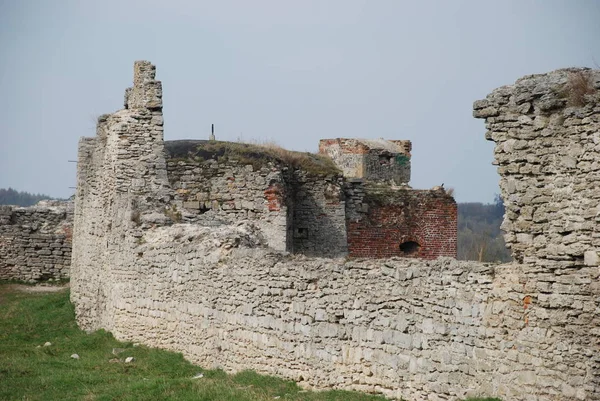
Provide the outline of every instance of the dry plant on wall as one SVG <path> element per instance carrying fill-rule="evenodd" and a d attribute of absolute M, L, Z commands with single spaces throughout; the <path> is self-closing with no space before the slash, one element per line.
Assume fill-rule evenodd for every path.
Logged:
<path fill-rule="evenodd" d="M 592 74 L 591 70 L 582 70 L 584 71 L 573 72 L 569 73 L 567 81 L 563 90 L 563 94 L 567 99 L 567 105 L 573 107 L 580 107 L 585 105 L 587 101 L 585 96 L 594 94 L 597 90 L 594 86 Z"/>
<path fill-rule="evenodd" d="M 453 188 L 447 188 L 446 190 L 446 194 L 452 197 L 454 197 L 455 191 L 455 189 Z"/>

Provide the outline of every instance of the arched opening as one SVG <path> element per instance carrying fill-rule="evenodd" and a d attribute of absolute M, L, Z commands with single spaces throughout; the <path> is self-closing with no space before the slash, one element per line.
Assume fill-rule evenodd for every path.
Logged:
<path fill-rule="evenodd" d="M 419 252 L 420 248 L 420 244 L 414 241 L 408 241 L 401 243 L 399 247 L 401 252 L 403 252 L 405 256 L 410 256 L 415 255 Z"/>

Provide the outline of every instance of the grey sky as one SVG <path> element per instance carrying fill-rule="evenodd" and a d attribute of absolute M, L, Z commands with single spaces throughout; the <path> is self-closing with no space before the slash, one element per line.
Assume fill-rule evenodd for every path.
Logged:
<path fill-rule="evenodd" d="M 379 0 L 225 1 L 141 0 L 65 1 L 0 0 L 0 186 L 64 197 L 74 193 L 75 165 L 78 138 L 93 135 L 96 116 L 122 108 L 124 89 L 131 85 L 133 60 L 146 59 L 157 65 L 157 76 L 164 84 L 165 139 L 206 138 L 214 122 L 218 140 L 273 141 L 291 150 L 316 151 L 319 138 L 350 137 L 409 139 L 413 141 L 412 187 L 425 189 L 442 183 L 455 188 L 457 201 L 491 201 L 498 191 L 498 177 L 492 162 L 493 144 L 484 140 L 484 122 L 472 118 L 471 104 L 499 86 L 511 83 L 521 76 L 571 66 L 590 66 L 600 63 L 600 0 L 430 1 L 389 1 Z"/>

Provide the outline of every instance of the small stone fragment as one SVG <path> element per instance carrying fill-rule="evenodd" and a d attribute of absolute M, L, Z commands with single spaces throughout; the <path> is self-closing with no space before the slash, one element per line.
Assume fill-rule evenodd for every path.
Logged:
<path fill-rule="evenodd" d="M 201 373 L 200 373 L 196 375 L 191 379 L 197 379 L 202 378 L 205 376 Z"/>
<path fill-rule="evenodd" d="M 51 346 L 53 344 L 50 342 L 46 342 L 42 345 L 45 347 Z"/>
<path fill-rule="evenodd" d="M 134 361 L 136 359 L 133 357 L 128 357 L 125 359 L 125 363 L 130 363 Z"/>
<path fill-rule="evenodd" d="M 72 359 L 80 359 L 79 355 L 75 353 L 70 356 Z"/>

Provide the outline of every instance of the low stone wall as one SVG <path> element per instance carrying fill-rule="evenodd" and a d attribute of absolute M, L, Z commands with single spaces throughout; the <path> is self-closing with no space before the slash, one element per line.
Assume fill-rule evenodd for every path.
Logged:
<path fill-rule="evenodd" d="M 50 201 L 42 201 L 35 206 L 25 208 L 13 206 L 0 206 L 0 280 L 18 280 L 30 282 L 52 279 L 61 279 L 69 277 L 69 270 L 71 259 L 71 246 L 73 215 L 71 202 Z"/>

